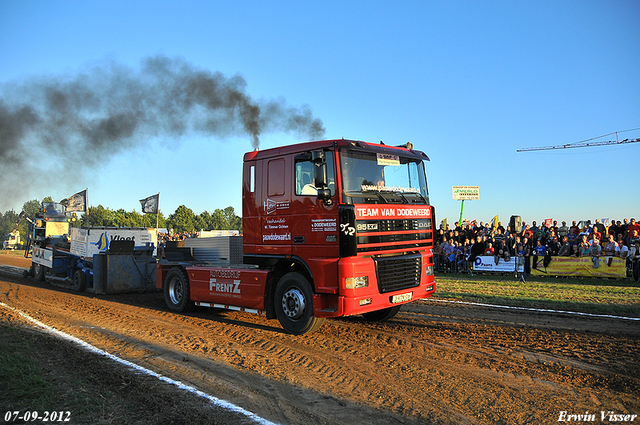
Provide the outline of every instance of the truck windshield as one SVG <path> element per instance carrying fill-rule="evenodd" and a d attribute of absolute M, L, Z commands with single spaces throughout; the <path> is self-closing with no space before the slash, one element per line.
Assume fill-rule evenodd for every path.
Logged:
<path fill-rule="evenodd" d="M 66 209 L 62 204 L 53 202 L 42 202 L 42 206 L 45 217 L 65 217 L 65 213 Z"/>
<path fill-rule="evenodd" d="M 343 202 L 348 203 L 392 203 L 429 204 L 426 174 L 422 160 L 411 157 L 405 157 L 395 154 L 342 150 L 340 154 L 340 166 L 342 178 Z"/>

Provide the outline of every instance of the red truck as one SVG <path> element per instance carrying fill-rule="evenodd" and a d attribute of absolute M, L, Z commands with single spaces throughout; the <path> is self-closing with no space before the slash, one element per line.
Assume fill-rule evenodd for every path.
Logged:
<path fill-rule="evenodd" d="M 436 287 L 433 272 L 433 253 L 434 208 L 430 206 L 424 162 L 430 159 L 411 145 L 393 146 L 341 139 L 312 142 L 245 153 L 243 170 L 243 233 L 241 262 L 218 265 L 199 261 L 184 247 L 166 247 L 156 270 L 156 286 L 164 290 L 165 301 L 170 310 L 178 312 L 188 311 L 195 306 L 205 306 L 264 314 L 269 319 L 277 318 L 286 332 L 299 335 L 317 330 L 326 318 L 357 315 L 373 321 L 388 320 L 398 312 L 402 304 L 432 295 Z"/>

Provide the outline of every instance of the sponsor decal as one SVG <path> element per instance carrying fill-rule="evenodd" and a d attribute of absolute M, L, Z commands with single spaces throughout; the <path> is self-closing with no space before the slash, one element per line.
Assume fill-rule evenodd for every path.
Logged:
<path fill-rule="evenodd" d="M 278 210 L 287 209 L 289 209 L 289 201 L 278 202 L 270 199 L 268 199 L 263 203 L 264 210 L 266 214 L 270 214 L 274 213 Z"/>
<path fill-rule="evenodd" d="M 263 242 L 270 241 L 291 241 L 291 234 L 287 220 L 285 217 L 272 217 L 266 219 L 263 231 L 262 240 Z"/>
<path fill-rule="evenodd" d="M 413 188 L 397 186 L 372 185 L 371 185 L 361 185 L 361 189 L 363 192 L 370 191 L 382 191 L 391 192 L 398 193 L 396 192 L 409 193 L 419 193 L 421 189 L 417 188 Z"/>
<path fill-rule="evenodd" d="M 345 236 L 354 236 L 356 231 L 356 229 L 352 226 L 348 225 L 350 224 L 341 223 L 340 226 L 341 232 L 345 234 Z"/>
<path fill-rule="evenodd" d="M 376 222 L 374 223 L 358 223 L 357 222 L 356 227 L 359 232 L 370 231 L 377 231 L 378 229 L 378 223 Z"/>
<path fill-rule="evenodd" d="M 279 217 L 281 218 L 268 218 L 264 227 L 264 229 L 268 230 L 283 229 L 288 229 L 289 227 L 284 217 Z"/>
<path fill-rule="evenodd" d="M 400 163 L 399 156 L 391 154 L 377 153 L 377 164 L 380 165 L 385 165 L 398 166 L 402 165 Z"/>
<path fill-rule="evenodd" d="M 51 268 L 52 266 L 53 252 L 49 249 L 38 247 L 34 247 L 32 254 L 32 262 L 46 266 Z"/>
<path fill-rule="evenodd" d="M 103 251 L 108 249 L 111 241 L 118 241 L 131 240 L 135 242 L 135 235 L 127 236 L 123 236 L 118 234 L 108 236 L 107 232 L 103 232 L 95 243 L 92 243 L 97 247 L 99 251 Z M 150 235 L 143 235 L 142 239 L 145 240 L 151 241 Z"/>
<path fill-rule="evenodd" d="M 337 219 L 333 218 L 329 218 L 325 219 L 311 219 L 311 232 L 335 232 L 337 229 Z"/>
<path fill-rule="evenodd" d="M 209 290 L 211 295 L 220 294 L 241 294 L 240 285 L 241 280 L 238 279 L 231 282 L 227 281 L 220 281 L 216 278 L 210 278 L 210 283 Z"/>
<path fill-rule="evenodd" d="M 431 216 L 431 207 L 394 207 L 358 206 L 356 209 L 356 219 L 379 218 L 399 219 L 408 218 L 423 218 Z"/>
<path fill-rule="evenodd" d="M 106 232 L 103 232 L 99 238 L 98 241 L 94 243 L 98 248 L 99 252 L 107 249 L 109 245 L 109 240 L 107 236 Z"/>
<path fill-rule="evenodd" d="M 263 239 L 262 237 L 263 242 L 266 241 L 290 241 L 291 239 L 291 233 L 287 233 L 285 234 L 263 234 Z"/>
<path fill-rule="evenodd" d="M 224 269 L 213 269 L 215 270 L 210 270 L 210 278 L 236 279 L 240 279 L 241 274 L 240 270 Z"/>

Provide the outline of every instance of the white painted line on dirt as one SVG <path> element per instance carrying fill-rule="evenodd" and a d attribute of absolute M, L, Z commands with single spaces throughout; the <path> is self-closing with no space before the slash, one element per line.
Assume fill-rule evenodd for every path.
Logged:
<path fill-rule="evenodd" d="M 588 313 L 577 312 L 558 310 L 529 308 L 521 307 L 498 305 L 480 303 L 459 301 L 428 298 L 423 298 L 421 300 L 448 303 L 452 303 L 476 306 L 517 310 L 563 314 L 577 315 L 600 318 L 607 318 L 627 320 L 636 321 L 640 321 L 640 318 L 609 315 L 592 314 Z"/>
<path fill-rule="evenodd" d="M 220 399 L 203 392 L 193 387 L 159 374 L 153 371 L 126 360 L 120 358 L 96 347 L 82 340 L 51 327 L 31 317 L 25 313 L 0 301 L 0 306 L 11 310 L 47 332 L 74 343 L 89 351 L 106 357 L 138 371 L 146 374 L 203 398 L 208 400 L 215 405 L 243 415 L 251 419 L 259 424 L 268 425 L 278 425 L 260 417 L 255 414 L 229 402 Z"/>

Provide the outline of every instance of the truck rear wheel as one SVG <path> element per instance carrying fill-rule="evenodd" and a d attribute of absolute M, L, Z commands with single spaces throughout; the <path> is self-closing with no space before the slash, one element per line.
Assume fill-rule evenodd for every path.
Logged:
<path fill-rule="evenodd" d="M 371 321 L 385 321 L 390 319 L 394 317 L 399 311 L 401 307 L 400 305 L 391 307 L 385 309 L 361 314 L 366 320 Z"/>
<path fill-rule="evenodd" d="M 85 273 L 81 270 L 76 270 L 73 277 L 73 289 L 78 292 L 83 292 L 86 288 L 86 277 Z"/>
<path fill-rule="evenodd" d="M 45 277 L 45 267 L 42 265 L 37 263 L 33 263 L 33 272 L 34 278 L 38 281 L 44 281 Z"/>
<path fill-rule="evenodd" d="M 187 312 L 193 310 L 194 304 L 190 299 L 190 290 L 188 277 L 184 269 L 176 267 L 172 269 L 168 272 L 164 281 L 164 294 L 165 302 L 169 310 L 177 312 Z"/>
<path fill-rule="evenodd" d="M 275 289 L 274 304 L 276 315 L 280 323 L 286 332 L 297 335 L 313 332 L 320 328 L 324 322 L 324 318 L 315 318 L 313 310 L 313 293 L 312 288 L 307 279 L 297 272 L 291 272 L 284 275 L 278 282 Z"/>

